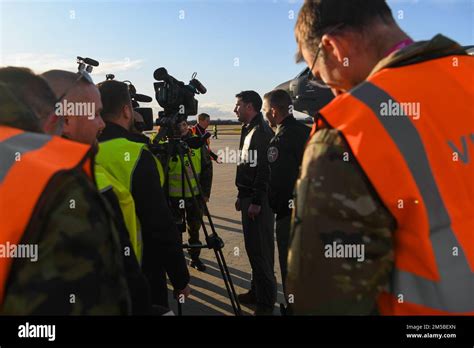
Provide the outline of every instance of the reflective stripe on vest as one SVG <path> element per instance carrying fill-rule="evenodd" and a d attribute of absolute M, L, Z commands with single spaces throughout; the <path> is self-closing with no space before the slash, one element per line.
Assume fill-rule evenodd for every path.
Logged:
<path fill-rule="evenodd" d="M 141 263 L 143 246 L 142 243 L 142 236 L 139 223 L 136 216 L 134 200 L 130 192 L 104 168 L 101 165 L 97 164 L 95 168 L 95 174 L 97 186 L 102 193 L 109 189 L 112 189 L 117 199 L 121 209 L 123 217 L 128 233 L 132 247 L 139 263 Z"/>
<path fill-rule="evenodd" d="M 57 137 L 53 137 L 43 134 L 24 132 L 18 129 L 0 126 L 0 244 L 4 246 L 7 242 L 13 245 L 19 243 L 32 216 L 38 201 L 53 176 L 59 172 L 70 170 L 82 165 L 90 169 L 90 161 L 88 157 L 90 147 Z M 12 258 L 3 256 L 0 260 L 0 303 L 3 302 L 6 283 L 11 266 Z"/>
<path fill-rule="evenodd" d="M 398 227 L 394 234 L 395 246 L 395 267 L 391 283 L 390 293 L 382 293 L 379 299 L 379 309 L 382 314 L 474 314 L 473 231 L 473 183 L 467 179 L 473 172 L 472 165 L 454 161 L 447 136 L 460 137 L 472 114 L 468 101 L 473 99 L 474 92 L 470 83 L 458 83 L 472 74 L 474 70 L 469 57 L 459 57 L 459 72 L 452 65 L 452 56 L 401 68 L 383 70 L 325 108 L 321 112 L 328 122 L 343 133 L 351 149 L 386 206 L 396 218 Z M 411 120 L 403 108 L 400 116 L 388 116 L 383 113 L 383 105 L 400 105 L 409 101 L 417 101 L 423 108 L 419 119 Z M 451 104 L 449 113 L 442 98 L 436 98 L 438 89 Z M 428 83 L 433 71 L 442 71 L 438 76 L 436 84 Z M 405 204 L 401 210 L 397 205 L 397 196 Z M 447 119 L 451 113 L 458 117 L 450 123 Z M 450 184 L 456 194 L 449 193 Z M 396 182 L 389 181 L 392 176 Z"/>
<path fill-rule="evenodd" d="M 179 198 L 183 197 L 183 183 L 184 185 L 184 191 L 185 195 L 184 197 L 188 198 L 192 197 L 191 191 L 184 175 L 182 175 L 182 168 L 181 161 L 179 157 L 169 159 L 169 165 L 168 178 L 169 188 L 168 192 L 170 197 Z M 191 149 L 191 155 L 190 153 L 191 160 L 196 172 L 198 179 L 201 172 L 201 148 L 197 149 Z M 193 193 L 196 195 L 199 193 L 198 185 L 195 179 L 194 179 L 192 170 L 188 162 L 187 156 L 185 154 L 185 167 L 189 176 Z"/>

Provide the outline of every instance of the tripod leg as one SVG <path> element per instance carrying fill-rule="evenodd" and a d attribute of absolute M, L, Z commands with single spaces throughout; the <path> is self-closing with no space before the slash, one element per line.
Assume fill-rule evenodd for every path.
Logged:
<path fill-rule="evenodd" d="M 219 267 L 232 307 L 234 311 L 235 315 L 241 315 L 241 311 L 231 277 L 223 255 L 221 246 L 214 245 L 213 247 Z M 191 180 L 188 171 L 184 169 L 185 178 L 192 195 L 193 201 L 196 206 L 200 205 L 193 190 L 192 189 Z M 217 235 L 210 213 L 203 199 L 201 203 L 207 218 L 208 218 L 212 233 L 217 237 Z M 198 178 L 188 151 L 186 155 L 194 178 L 196 182 L 199 194 L 202 190 Z M 203 217 L 201 216 L 201 224 L 207 242 L 209 239 L 209 235 L 206 228 Z M 181 163 L 184 163 L 184 156 L 180 151 L 179 154 Z"/>
<path fill-rule="evenodd" d="M 214 249 L 214 250 L 216 257 L 223 279 L 229 298 L 232 307 L 235 315 L 241 315 L 240 310 L 237 305 L 235 300 L 234 293 L 232 293 L 232 287 L 229 285 L 233 283 L 232 282 L 230 275 L 227 268 L 224 268 L 223 263 L 223 255 L 221 255 L 221 250 L 218 250 Z"/>
<path fill-rule="evenodd" d="M 237 294 L 233 283 L 231 279 L 231 276 L 226 263 L 224 256 L 222 254 L 222 261 L 225 272 L 227 274 L 230 281 L 229 282 L 231 288 L 231 292 L 234 300 L 235 301 L 238 312 L 238 315 L 241 315 L 241 309 L 240 304 L 238 300 Z M 221 254 L 223 253 L 221 252 L 223 251 L 219 250 Z"/>
<path fill-rule="evenodd" d="M 218 257 L 217 254 L 219 251 L 219 255 L 222 261 L 222 270 L 223 274 L 226 274 L 229 284 L 230 290 L 228 290 L 229 296 L 231 301 L 235 302 L 235 305 L 237 309 L 236 314 L 237 315 L 241 315 L 241 309 L 232 279 L 231 280 L 231 275 L 229 271 L 221 248 L 219 248 L 216 252 L 216 258 Z M 206 205 L 204 207 L 205 214 L 208 219 L 209 223 L 211 227 L 211 230 L 215 231 L 214 225 L 209 211 Z"/>

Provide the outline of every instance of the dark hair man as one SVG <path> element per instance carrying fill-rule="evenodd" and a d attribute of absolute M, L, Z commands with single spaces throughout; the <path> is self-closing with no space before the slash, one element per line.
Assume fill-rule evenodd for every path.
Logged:
<path fill-rule="evenodd" d="M 276 281 L 274 273 L 274 245 L 273 228 L 274 220 L 273 213 L 269 205 L 267 193 L 269 176 L 269 170 L 266 153 L 273 132 L 264 120 L 261 112 L 262 100 L 256 91 L 244 91 L 236 95 L 237 100 L 234 110 L 239 120 L 243 124 L 239 146 L 240 156 L 236 176 L 236 185 L 238 189 L 238 197 L 236 201 L 236 210 L 241 211 L 242 223 L 246 249 L 252 269 L 252 280 L 250 292 L 238 295 L 240 303 L 257 304 L 256 315 L 271 315 L 276 298 Z"/>
<path fill-rule="evenodd" d="M 94 186 L 92 176 L 91 147 L 57 137 L 26 131 L 44 128 L 53 125 L 54 93 L 43 79 L 26 69 L 8 67 L 7 72 L 0 68 L 0 78 L 9 84 L 1 82 L 0 105 L 0 155 L 2 159 L 0 169 L 0 207 L 1 223 L 0 244 L 5 247 L 7 242 L 16 248 L 28 248 L 31 252 L 30 258 L 1 257 L 0 262 L 0 293 L 1 313 L 12 315 L 60 315 L 85 314 L 121 315 L 130 313 L 129 293 L 126 285 L 117 232 L 107 206 Z M 29 95 L 28 86 L 41 86 L 48 90 L 39 92 L 36 97 Z M 12 91 L 18 93 L 18 99 L 13 95 Z M 35 248 L 41 252 L 34 256 Z M 41 109 L 45 110 L 41 120 Z M 19 103 L 20 98 L 24 104 Z"/>
<path fill-rule="evenodd" d="M 316 123 L 317 127 L 306 148 L 296 191 L 297 199 L 288 268 L 287 291 L 294 296 L 293 312 L 299 314 L 374 314 L 393 315 L 474 314 L 474 274 L 473 221 L 472 217 L 474 186 L 472 178 L 473 165 L 459 148 L 472 131 L 472 103 L 474 92 L 471 78 L 474 72 L 472 60 L 457 43 L 439 34 L 429 41 L 414 42 L 398 27 L 385 0 L 320 0 L 305 2 L 300 12 L 295 29 L 299 61 L 304 60 L 311 69 L 314 79 L 326 84 L 339 96 L 321 110 Z M 456 115 L 456 122 L 445 115 Z"/>
<path fill-rule="evenodd" d="M 106 127 L 99 138 L 99 152 L 97 156 L 97 162 L 101 165 L 128 189 L 132 194 L 135 204 L 136 215 L 139 221 L 143 243 L 143 249 L 142 268 L 150 283 L 153 303 L 161 306 L 168 307 L 166 280 L 167 273 L 177 295 L 188 296 L 190 291 L 189 284 L 189 275 L 181 246 L 181 240 L 166 201 L 161 185 L 164 178 L 161 165 L 148 149 L 145 143 L 134 142 L 130 136 L 130 131 L 133 121 L 133 110 L 127 84 L 112 79 L 99 84 L 103 108 L 102 115 L 106 123 Z"/>
<path fill-rule="evenodd" d="M 291 221 L 291 214 L 294 206 L 293 191 L 297 179 L 304 150 L 310 131 L 309 127 L 296 120 L 293 114 L 293 107 L 290 95 L 285 90 L 274 90 L 264 95 L 263 107 L 264 113 L 271 125 L 277 127 L 275 135 L 271 140 L 267 152 L 267 159 L 270 167 L 269 198 L 270 205 L 276 215 L 276 223 L 275 230 L 277 242 L 282 282 L 286 300 L 288 300 L 286 289 L 287 262 Z"/>

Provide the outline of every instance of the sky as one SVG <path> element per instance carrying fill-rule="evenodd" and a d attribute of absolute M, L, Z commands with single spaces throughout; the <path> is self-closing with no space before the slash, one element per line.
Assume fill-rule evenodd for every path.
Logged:
<path fill-rule="evenodd" d="M 154 96 L 153 71 L 163 66 L 176 78 L 187 83 L 193 72 L 197 72 L 197 77 L 208 89 L 207 94 L 198 96 L 200 112 L 209 112 L 213 118 L 236 118 L 232 112 L 235 102 L 235 93 L 252 88 L 262 95 L 279 84 L 295 77 L 306 66 L 295 63 L 296 44 L 293 30 L 302 0 L 172 0 L 26 1 L 0 0 L 0 65 L 26 66 L 38 73 L 53 69 L 77 70 L 76 56 L 89 57 L 100 61 L 100 66 L 94 69 L 92 76 L 96 83 L 105 80 L 105 74 L 113 73 L 117 80 L 131 80 L 138 92 Z M 416 40 L 428 39 L 441 32 L 464 45 L 474 44 L 474 0 L 387 0 L 395 18 L 402 28 Z M 141 105 L 158 107 L 157 102 Z"/>

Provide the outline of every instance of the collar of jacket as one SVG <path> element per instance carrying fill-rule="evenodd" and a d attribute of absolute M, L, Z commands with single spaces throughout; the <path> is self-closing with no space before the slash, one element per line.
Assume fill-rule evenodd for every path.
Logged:
<path fill-rule="evenodd" d="M 296 119 L 293 114 L 289 114 L 278 126 L 286 127 L 295 121 L 296 121 Z"/>
<path fill-rule="evenodd" d="M 263 122 L 263 115 L 260 111 L 251 121 L 249 124 L 244 124 L 243 128 L 244 127 L 247 131 L 249 131 L 255 127 Z"/>
<path fill-rule="evenodd" d="M 467 55 L 466 51 L 456 42 L 440 34 L 438 34 L 430 40 L 416 42 L 405 48 L 395 51 L 378 62 L 369 75 L 370 76 L 385 68 L 391 68 L 404 66 L 418 63 L 434 59 L 452 55 Z"/>
<path fill-rule="evenodd" d="M 277 125 L 277 127 L 276 134 L 280 133 L 279 132 L 287 127 L 295 121 L 297 121 L 296 120 L 294 116 L 295 115 L 289 114 L 281 123 Z"/>
<path fill-rule="evenodd" d="M 126 129 L 119 125 L 115 123 L 109 122 L 105 122 L 106 126 L 103 131 L 99 137 L 99 142 L 101 142 L 113 139 L 120 138 L 125 138 L 129 140 L 131 134 Z"/>

